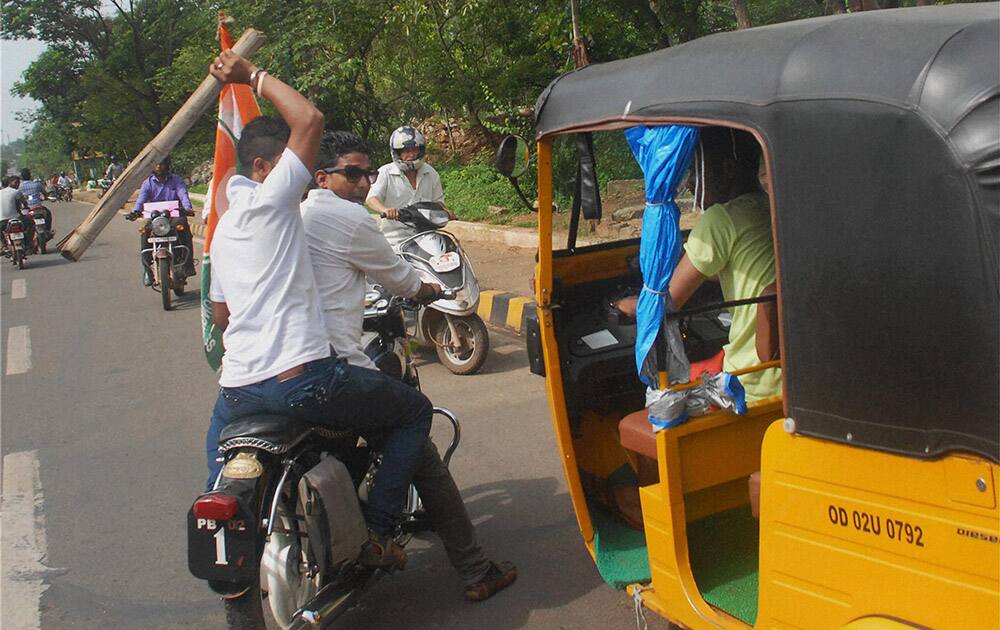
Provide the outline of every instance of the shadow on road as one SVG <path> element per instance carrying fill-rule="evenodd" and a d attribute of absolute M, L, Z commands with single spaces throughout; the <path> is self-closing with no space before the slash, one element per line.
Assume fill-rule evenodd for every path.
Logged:
<path fill-rule="evenodd" d="M 410 561 L 407 569 L 382 581 L 366 594 L 357 608 L 347 613 L 337 627 L 352 628 L 425 628 L 458 627 L 505 630 L 530 626 L 541 627 L 532 612 L 563 607 L 604 585 L 582 542 L 565 493 L 561 493 L 558 480 L 550 478 L 508 480 L 476 486 L 463 491 L 470 517 L 476 525 L 479 538 L 488 556 L 495 560 L 512 560 L 519 568 L 519 579 L 510 588 L 484 603 L 472 604 L 463 600 L 461 580 L 449 564 L 436 536 L 427 536 L 430 546 L 422 549 L 418 540 L 407 549 Z"/>
<path fill-rule="evenodd" d="M 529 365 L 523 339 L 509 334 L 502 334 L 491 333 L 491 349 L 483 366 L 477 374 L 482 375 L 499 374 L 518 370 Z M 440 363 L 435 350 L 432 346 L 420 346 L 415 351 L 415 360 L 418 368 L 427 364 Z"/>

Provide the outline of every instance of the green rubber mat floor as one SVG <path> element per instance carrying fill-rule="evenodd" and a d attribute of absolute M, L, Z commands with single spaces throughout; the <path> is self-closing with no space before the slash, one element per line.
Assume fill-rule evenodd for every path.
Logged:
<path fill-rule="evenodd" d="M 645 536 L 643 532 L 632 528 L 610 512 L 595 504 L 590 504 L 591 520 L 595 531 L 594 546 L 597 568 L 604 582 L 620 590 L 633 583 L 648 583 L 651 579 Z"/>
<path fill-rule="evenodd" d="M 693 574 L 703 597 L 708 603 L 751 625 L 755 623 L 757 612 L 758 580 L 758 521 L 752 517 L 749 506 L 714 515 L 688 524 L 689 555 Z M 620 590 L 633 583 L 649 583 L 651 577 L 644 533 L 630 527 L 606 509 L 592 503 L 589 507 L 595 534 L 594 547 L 598 571 L 606 583 Z"/>
<path fill-rule="evenodd" d="M 689 555 L 693 574 L 703 598 L 712 605 L 753 626 L 757 618 L 758 588 L 759 524 L 752 516 L 749 505 L 742 508 L 725 511 L 688 524 Z"/>

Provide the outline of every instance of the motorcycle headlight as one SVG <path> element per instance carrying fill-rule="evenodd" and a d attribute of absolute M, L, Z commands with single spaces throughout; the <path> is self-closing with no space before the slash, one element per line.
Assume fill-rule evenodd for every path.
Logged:
<path fill-rule="evenodd" d="M 169 217 L 161 216 L 154 218 L 151 222 L 151 230 L 154 236 L 161 237 L 165 236 L 170 232 L 171 228 Z"/>

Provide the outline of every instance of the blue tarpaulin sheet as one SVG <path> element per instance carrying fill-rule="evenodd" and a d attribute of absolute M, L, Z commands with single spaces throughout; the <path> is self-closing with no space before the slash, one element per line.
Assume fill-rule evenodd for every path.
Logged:
<path fill-rule="evenodd" d="M 680 212 L 674 199 L 677 188 L 690 165 L 697 141 L 698 130 L 694 127 L 671 125 L 650 127 L 644 126 L 632 127 L 624 132 L 633 154 L 644 174 L 646 205 L 643 217 L 640 251 L 640 264 L 644 285 L 638 300 L 637 315 L 636 364 L 641 380 L 650 388 L 659 389 L 656 370 L 651 371 L 642 367 L 656 364 L 647 360 L 652 352 L 657 352 L 655 344 L 667 307 L 667 290 L 674 270 L 682 255 L 682 237 L 679 224 Z M 679 382 L 686 382 L 690 374 L 672 375 L 672 380 L 680 378 Z"/>

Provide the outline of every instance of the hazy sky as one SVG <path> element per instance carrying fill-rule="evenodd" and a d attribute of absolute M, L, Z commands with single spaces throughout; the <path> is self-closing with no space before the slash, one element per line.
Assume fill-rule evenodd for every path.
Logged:
<path fill-rule="evenodd" d="M 25 135 L 27 127 L 15 118 L 15 113 L 24 110 L 35 110 L 39 104 L 32 99 L 15 97 L 10 92 L 15 82 L 19 80 L 25 69 L 44 51 L 46 46 L 43 42 L 35 40 L 0 40 L 0 79 L 2 79 L 2 93 L 0 93 L 0 110 L 2 110 L 2 142 L 6 143 Z"/>

